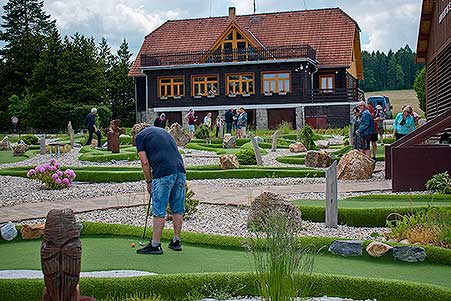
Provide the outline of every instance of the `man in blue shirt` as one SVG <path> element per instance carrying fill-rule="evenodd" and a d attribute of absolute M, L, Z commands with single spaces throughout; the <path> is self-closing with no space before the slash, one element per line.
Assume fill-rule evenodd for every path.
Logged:
<path fill-rule="evenodd" d="M 99 130 L 97 129 L 96 122 L 97 109 L 96 108 L 92 108 L 90 113 L 86 116 L 85 124 L 88 130 L 89 134 L 88 139 L 86 143 L 86 145 L 91 145 L 93 136 L 93 133 L 96 133 L 97 137 L 97 148 L 101 148 L 101 142 L 102 136 Z"/>
<path fill-rule="evenodd" d="M 368 110 L 367 104 L 362 101 L 359 104 L 359 109 L 361 113 L 360 118 L 360 124 L 356 132 L 361 138 L 361 146 L 364 153 L 370 158 L 370 146 L 371 136 L 375 134 L 375 127 L 374 120 L 371 114 Z"/>
<path fill-rule="evenodd" d="M 185 210 L 185 194 L 186 174 L 182 157 L 179 152 L 174 139 L 167 131 L 158 127 L 150 126 L 146 127 L 144 125 L 142 129 L 138 129 L 136 137 L 136 146 L 147 185 L 147 190 L 152 198 L 153 231 L 152 240 L 147 246 L 142 249 L 137 250 L 137 254 L 162 254 L 163 252 L 160 241 L 166 218 L 166 210 L 169 203 L 173 220 L 174 232 L 174 237 L 169 244 L 169 248 L 178 251 L 182 250 L 180 239 L 183 217 Z"/>

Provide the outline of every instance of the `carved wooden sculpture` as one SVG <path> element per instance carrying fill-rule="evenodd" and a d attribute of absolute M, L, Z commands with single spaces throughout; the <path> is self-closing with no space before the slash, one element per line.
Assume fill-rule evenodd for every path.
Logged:
<path fill-rule="evenodd" d="M 122 122 L 118 119 L 115 119 L 110 122 L 110 127 L 108 133 L 107 131 L 108 150 L 112 151 L 114 153 L 119 153 L 120 151 L 120 140 L 119 136 L 123 133 L 123 129 L 120 128 L 120 123 Z"/>
<path fill-rule="evenodd" d="M 44 301 L 69 301 L 94 300 L 96 299 L 80 297 L 78 284 L 81 266 L 81 258 L 82 250 L 80 238 L 80 232 L 77 226 L 74 214 L 71 209 L 53 209 L 47 215 L 44 233 L 44 238 L 41 247 L 41 264 L 44 276 L 45 286 L 42 299 Z"/>

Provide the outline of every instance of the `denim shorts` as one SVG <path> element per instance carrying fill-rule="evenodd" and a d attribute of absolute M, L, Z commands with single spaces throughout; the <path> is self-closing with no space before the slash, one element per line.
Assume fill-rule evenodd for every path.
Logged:
<path fill-rule="evenodd" d="M 190 133 L 194 133 L 195 131 L 195 125 L 188 125 L 188 128 Z"/>
<path fill-rule="evenodd" d="M 185 189 L 186 177 L 185 173 L 176 173 L 170 175 L 152 180 L 152 215 L 156 217 L 165 217 L 167 208 L 169 203 L 170 209 L 171 214 L 181 214 L 181 215 L 185 213 Z"/>

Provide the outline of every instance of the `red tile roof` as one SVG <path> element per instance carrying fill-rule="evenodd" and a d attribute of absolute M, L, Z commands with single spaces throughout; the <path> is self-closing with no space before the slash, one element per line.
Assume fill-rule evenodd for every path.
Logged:
<path fill-rule="evenodd" d="M 235 20 L 242 30 L 250 31 L 265 47 L 287 46 L 308 44 L 316 50 L 317 59 L 321 66 L 351 66 L 354 41 L 354 36 L 359 27 L 353 19 L 339 8 L 285 12 L 236 16 Z M 231 21 L 227 16 L 208 18 L 168 21 L 145 37 L 145 39 L 129 74 L 131 76 L 140 76 L 144 75 L 139 71 L 141 54 L 157 54 L 209 50 L 229 25 Z"/>

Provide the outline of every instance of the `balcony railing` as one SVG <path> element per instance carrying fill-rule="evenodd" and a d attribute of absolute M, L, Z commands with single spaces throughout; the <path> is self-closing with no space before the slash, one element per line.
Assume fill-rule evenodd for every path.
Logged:
<path fill-rule="evenodd" d="M 316 51 L 308 45 L 302 45 L 298 46 L 285 46 L 262 48 L 264 47 L 258 48 L 250 47 L 246 48 L 215 50 L 217 51 L 199 51 L 189 52 L 167 53 L 158 54 L 154 55 L 144 54 L 141 55 L 141 66 L 144 67 L 161 66 L 182 65 L 197 64 L 231 62 L 254 61 L 279 60 L 307 58 L 316 60 Z"/>

